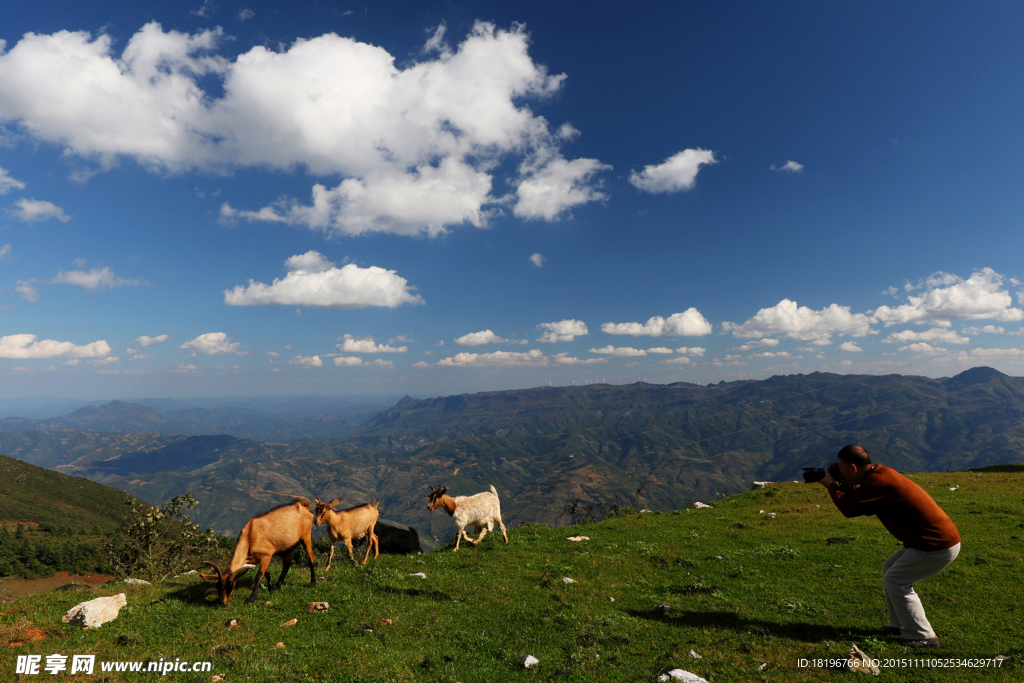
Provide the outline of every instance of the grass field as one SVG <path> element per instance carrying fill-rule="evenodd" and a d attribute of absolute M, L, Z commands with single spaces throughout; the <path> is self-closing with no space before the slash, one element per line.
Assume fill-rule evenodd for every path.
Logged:
<path fill-rule="evenodd" d="M 532 524 L 510 530 L 507 546 L 493 533 L 478 547 L 407 557 L 384 556 L 363 568 L 336 561 L 327 577 L 310 590 L 308 568 L 293 568 L 284 590 L 245 606 L 251 574 L 226 608 L 217 608 L 203 592 L 210 584 L 192 576 L 153 588 L 102 586 L 83 593 L 54 593 L 6 602 L 0 611 L 0 670 L 13 677 L 17 654 L 96 654 L 98 660 L 211 660 L 211 674 L 169 673 L 166 680 L 207 681 L 218 672 L 228 681 L 652 681 L 663 671 L 680 667 L 712 681 L 819 681 L 860 675 L 798 665 L 798 660 L 843 657 L 852 643 L 879 660 L 920 657 L 878 631 L 885 619 L 880 563 L 898 546 L 874 518 L 843 519 L 819 485 L 786 484 L 721 500 L 710 509 L 647 513 L 558 530 Z M 880 678 L 889 681 L 1024 680 L 1024 592 L 1020 584 L 1024 554 L 1024 473 L 959 472 L 912 475 L 956 521 L 964 540 L 961 555 L 945 572 L 917 587 L 944 647 L 927 658 L 1011 657 L 998 670 L 909 666 L 885 668 Z M 60 615 L 79 601 L 124 590 L 129 602 L 116 621 L 90 632 L 61 624 Z M 305 614 L 309 601 L 329 601 L 328 613 Z M 95 680 L 134 680 L 129 673 L 97 673 Z M 517 662 L 526 653 L 541 661 L 526 671 Z M 575 533 L 590 536 L 590 541 L 568 542 Z M 239 619 L 238 629 L 225 628 L 228 619 Z M 28 632 L 47 635 L 29 643 Z M 20 680 L 57 679 L 45 674 Z M 296 617 L 296 626 L 279 626 Z"/>

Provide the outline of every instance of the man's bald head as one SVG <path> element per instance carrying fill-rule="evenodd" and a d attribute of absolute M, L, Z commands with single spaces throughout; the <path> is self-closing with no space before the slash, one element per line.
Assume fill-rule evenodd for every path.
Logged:
<path fill-rule="evenodd" d="M 871 463 L 871 459 L 866 449 L 858 445 L 847 445 L 840 450 L 837 455 L 838 459 L 850 464 L 855 465 L 859 468 L 868 467 Z"/>

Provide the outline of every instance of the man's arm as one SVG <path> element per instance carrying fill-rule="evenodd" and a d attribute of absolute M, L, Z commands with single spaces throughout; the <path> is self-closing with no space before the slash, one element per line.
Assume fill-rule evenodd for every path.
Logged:
<path fill-rule="evenodd" d="M 827 471 L 825 476 L 820 482 L 828 491 L 837 509 L 846 517 L 853 517 L 877 514 L 878 510 L 882 508 L 886 501 L 883 492 L 870 488 L 862 488 L 851 493 L 844 492 Z"/>

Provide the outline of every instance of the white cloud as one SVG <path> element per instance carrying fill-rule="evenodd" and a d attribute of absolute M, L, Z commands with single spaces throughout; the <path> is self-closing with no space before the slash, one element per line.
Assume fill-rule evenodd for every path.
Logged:
<path fill-rule="evenodd" d="M 170 339 L 168 335 L 164 334 L 153 337 L 142 335 L 132 342 L 138 344 L 142 347 L 146 347 L 162 343 Z"/>
<path fill-rule="evenodd" d="M 914 353 L 921 353 L 944 352 L 944 349 L 938 348 L 923 342 L 919 342 L 899 347 L 898 351 L 908 351 Z"/>
<path fill-rule="evenodd" d="M 48 201 L 29 199 L 20 199 L 14 204 L 19 208 L 11 211 L 24 222 L 37 222 L 52 219 L 56 219 L 62 222 L 67 222 L 71 219 L 62 208 Z"/>
<path fill-rule="evenodd" d="M 39 297 L 38 291 L 34 285 L 37 279 L 31 279 L 27 280 L 21 280 L 17 281 L 16 290 L 22 297 L 22 298 L 30 303 L 36 303 Z"/>
<path fill-rule="evenodd" d="M 544 331 L 537 341 L 544 343 L 573 342 L 576 336 L 586 336 L 589 332 L 587 326 L 583 321 L 574 319 L 567 319 L 559 321 L 539 324 L 537 328 Z"/>
<path fill-rule="evenodd" d="M 437 365 L 459 367 L 474 366 L 508 367 L 531 366 L 538 366 L 547 365 L 548 359 L 540 350 L 531 350 L 527 352 L 513 352 L 499 351 L 481 354 L 462 352 L 452 357 L 439 360 Z"/>
<path fill-rule="evenodd" d="M 0 247 L 0 263 L 9 262 L 11 259 L 12 244 L 7 244 Z"/>
<path fill-rule="evenodd" d="M 861 352 L 864 350 L 859 347 L 856 343 L 851 341 L 847 341 L 839 345 L 839 350 L 850 352 Z"/>
<path fill-rule="evenodd" d="M 96 365 L 100 365 L 115 364 L 120 362 L 119 358 L 115 356 L 108 356 L 103 358 L 87 361 L 89 364 Z"/>
<path fill-rule="evenodd" d="M 139 286 L 145 281 L 126 279 L 115 275 L 109 267 L 95 268 L 89 271 L 76 270 L 68 271 L 61 271 L 51 280 L 51 284 L 67 284 L 79 286 L 88 291 L 93 292 L 125 286 Z"/>
<path fill-rule="evenodd" d="M 376 359 L 372 361 L 365 361 L 359 357 L 339 357 L 334 358 L 334 366 L 345 367 L 354 367 L 358 366 L 369 367 L 385 367 L 389 368 L 393 367 L 393 362 L 389 360 Z"/>
<path fill-rule="evenodd" d="M 134 354 L 129 357 L 129 360 L 134 361 L 147 361 L 154 360 L 158 357 L 152 355 L 146 354 Z"/>
<path fill-rule="evenodd" d="M 542 267 L 546 260 L 544 256 L 539 253 L 533 253 L 529 258 L 530 262 L 537 267 Z"/>
<path fill-rule="evenodd" d="M 593 348 L 589 349 L 589 352 L 599 354 L 622 356 L 646 356 L 647 352 L 642 349 L 638 349 L 631 347 L 615 347 L 611 345 L 599 348 Z"/>
<path fill-rule="evenodd" d="M 248 287 L 236 286 L 233 290 L 224 290 L 225 304 L 238 306 L 271 304 L 313 306 L 338 309 L 352 309 L 370 306 L 396 307 L 405 303 L 424 304 L 422 297 L 413 294 L 406 280 L 393 271 L 374 266 L 363 268 L 351 263 L 339 268 L 316 251 L 311 251 L 304 254 L 291 257 L 284 263 L 288 272 L 284 279 L 276 279 L 269 285 L 251 280 Z"/>
<path fill-rule="evenodd" d="M 962 362 L 973 362 L 979 360 L 1009 360 L 1013 359 L 1024 358 L 1024 349 L 1018 348 L 1007 348 L 1003 349 L 993 348 L 976 348 L 968 352 L 961 351 L 957 355 L 958 360 Z"/>
<path fill-rule="evenodd" d="M 15 334 L 0 337 L 0 359 L 9 359 L 24 360 L 28 359 L 79 358 L 102 358 L 108 356 L 112 350 L 105 340 L 100 340 L 84 345 L 77 345 L 71 342 L 63 342 L 52 340 L 37 340 L 34 334 Z"/>
<path fill-rule="evenodd" d="M 629 178 L 629 182 L 640 190 L 652 193 L 674 192 L 691 189 L 695 183 L 697 175 L 702 165 L 718 163 L 712 151 L 697 148 L 683 150 L 668 158 L 661 165 L 650 165 L 645 167 L 642 172 L 633 171 Z"/>
<path fill-rule="evenodd" d="M 419 361 L 419 362 L 413 364 L 412 367 L 417 368 L 427 368 L 432 367 L 427 363 L 423 361 Z"/>
<path fill-rule="evenodd" d="M 552 356 L 552 361 L 557 364 L 567 365 L 582 364 L 598 364 L 607 363 L 607 359 L 603 358 L 580 359 L 575 357 L 571 357 L 566 353 L 559 353 Z"/>
<path fill-rule="evenodd" d="M 805 169 L 803 165 L 795 161 L 789 160 L 783 165 L 779 167 L 772 165 L 771 170 L 778 172 L 798 173 Z"/>
<path fill-rule="evenodd" d="M 672 349 L 665 347 L 654 347 L 646 349 L 647 353 L 656 354 L 669 354 L 674 353 Z"/>
<path fill-rule="evenodd" d="M 684 347 L 686 346 L 675 349 L 676 353 L 691 355 L 696 356 L 703 356 L 707 350 L 702 347 Z"/>
<path fill-rule="evenodd" d="M 0 195 L 6 194 L 12 190 L 17 190 L 24 189 L 25 183 L 10 176 L 8 171 L 0 166 Z"/>
<path fill-rule="evenodd" d="M 779 340 L 771 338 L 762 338 L 744 344 L 736 348 L 736 350 L 743 351 L 750 351 L 756 349 L 767 347 L 773 347 L 779 344 Z"/>
<path fill-rule="evenodd" d="M 684 356 L 670 359 L 663 361 L 668 364 L 672 364 L 685 365 L 691 362 L 688 357 Z"/>
<path fill-rule="evenodd" d="M 302 367 L 317 368 L 322 367 L 322 360 L 318 355 L 310 356 L 305 356 L 297 355 L 288 364 Z"/>
<path fill-rule="evenodd" d="M 634 322 L 624 323 L 603 323 L 600 329 L 607 334 L 641 336 L 702 336 L 712 333 L 712 325 L 696 308 L 692 307 L 683 312 L 674 314 L 667 319 L 656 315 L 643 324 Z"/>
<path fill-rule="evenodd" d="M 110 36 L 67 31 L 47 35 L 27 34 L 0 59 L 0 119 L 16 122 L 29 137 L 63 146 L 67 155 L 87 159 L 105 169 L 127 156 L 155 172 L 226 171 L 237 168 L 304 169 L 315 175 L 342 178 L 334 189 L 319 183 L 309 206 L 287 198 L 257 211 L 236 211 L 228 205 L 226 213 L 254 220 L 282 221 L 341 236 L 371 232 L 439 234 L 458 224 L 482 225 L 510 199 L 491 194 L 498 170 L 519 166 L 507 181 L 516 187 L 516 215 L 553 220 L 572 206 L 604 197 L 590 185 L 593 174 L 607 167 L 594 159 L 563 159 L 560 149 L 574 129 L 561 126 L 554 130 L 525 103 L 549 98 L 561 88 L 565 75 L 552 75 L 529 55 L 529 36 L 520 25 L 506 31 L 480 21 L 453 51 L 432 37 L 419 60 L 401 65 L 383 48 L 331 33 L 297 41 L 276 51 L 258 44 L 230 61 L 218 53 L 227 41 L 220 28 L 190 34 L 166 31 L 154 21 L 140 28 L 117 56 Z"/>
<path fill-rule="evenodd" d="M 996 334 L 1000 335 L 1005 334 L 1005 328 L 1001 326 L 986 325 L 981 327 L 975 326 L 965 327 L 963 330 L 963 334 L 975 336 L 979 334 Z"/>
<path fill-rule="evenodd" d="M 384 344 L 376 344 L 372 336 L 368 336 L 357 338 L 350 334 L 345 334 L 343 338 L 343 343 L 337 346 L 341 351 L 352 353 L 403 353 L 408 351 L 408 346 L 394 347 Z"/>
<path fill-rule="evenodd" d="M 219 332 L 201 334 L 191 341 L 184 343 L 177 348 L 182 349 L 188 349 L 192 350 L 191 357 L 201 353 L 208 355 L 223 354 L 237 354 L 241 353 L 241 343 L 232 342 L 226 333 Z"/>
<path fill-rule="evenodd" d="M 498 336 L 489 329 L 481 331 L 467 334 L 459 337 L 454 340 L 457 345 L 470 346 L 474 346 L 492 343 L 503 343 L 509 341 Z"/>
<path fill-rule="evenodd" d="M 851 314 L 850 307 L 834 304 L 817 311 L 805 306 L 798 306 L 794 301 L 785 298 L 776 306 L 759 310 L 755 316 L 741 324 L 727 322 L 723 323 L 723 331 L 732 333 L 735 338 L 758 338 L 776 334 L 782 334 L 792 339 L 805 340 L 828 340 L 833 334 L 847 334 L 857 337 L 864 336 L 872 332 L 870 326 L 874 319 L 864 314 Z"/>
<path fill-rule="evenodd" d="M 896 307 L 882 306 L 872 313 L 887 326 L 910 323 L 925 324 L 947 327 L 957 320 L 971 320 L 990 319 L 1001 322 L 1012 322 L 1024 319 L 1024 310 L 1012 308 L 1012 298 L 1009 292 L 1003 289 L 1003 277 L 989 267 L 974 272 L 966 281 L 953 274 L 938 272 L 923 281 L 921 287 L 927 290 L 920 296 L 907 296 L 908 303 Z"/>
<path fill-rule="evenodd" d="M 236 16 L 241 21 L 246 21 L 255 17 L 255 12 L 248 8 L 243 8 L 239 10 Z"/>
<path fill-rule="evenodd" d="M 187 364 L 183 362 L 179 362 L 176 368 L 167 371 L 173 374 L 178 374 L 197 375 L 201 374 L 199 367 L 191 364 Z"/>
<path fill-rule="evenodd" d="M 911 330 L 907 330 L 891 334 L 881 341 L 884 343 L 904 343 L 917 341 L 924 342 L 935 342 L 959 344 L 966 344 L 971 340 L 967 337 L 961 336 L 951 329 L 947 328 L 932 328 L 924 332 L 915 332 Z"/>
<path fill-rule="evenodd" d="M 582 159 L 566 160 L 560 155 L 540 163 L 526 162 L 521 166 L 522 179 L 516 190 L 517 200 L 513 210 L 514 215 L 521 218 L 556 221 L 567 211 L 578 205 L 604 199 L 606 195 L 596 189 L 592 183 L 593 175 L 612 168 L 594 159 Z"/>

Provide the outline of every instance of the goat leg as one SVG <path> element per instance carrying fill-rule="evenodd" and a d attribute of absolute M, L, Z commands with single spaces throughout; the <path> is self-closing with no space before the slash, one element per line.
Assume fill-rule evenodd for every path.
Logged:
<path fill-rule="evenodd" d="M 330 546 L 329 556 L 328 559 L 327 564 L 325 568 L 325 572 L 331 568 L 331 564 L 333 560 L 333 556 L 335 551 L 335 547 L 333 541 Z"/>
<path fill-rule="evenodd" d="M 282 556 L 283 564 L 283 568 L 278 581 L 276 585 L 275 590 L 283 588 L 286 576 L 292 563 L 292 557 L 289 551 Z"/>
<path fill-rule="evenodd" d="M 253 590 L 249 598 L 246 599 L 246 604 L 253 604 L 257 599 L 262 578 L 266 572 L 266 568 L 261 560 L 260 568 L 259 567 L 254 584 Z"/>
<path fill-rule="evenodd" d="M 478 545 L 484 538 L 488 532 L 487 526 L 483 526 L 481 529 L 481 532 L 479 536 L 476 540 L 469 539 L 474 545 Z"/>
<path fill-rule="evenodd" d="M 310 586 L 315 588 L 316 582 L 315 563 L 312 546 L 311 538 L 307 535 L 303 540 L 310 565 L 311 575 Z"/>
<path fill-rule="evenodd" d="M 500 517 L 496 520 L 503 534 L 505 543 L 507 544 L 509 543 L 507 535 L 506 528 L 502 521 Z"/>

